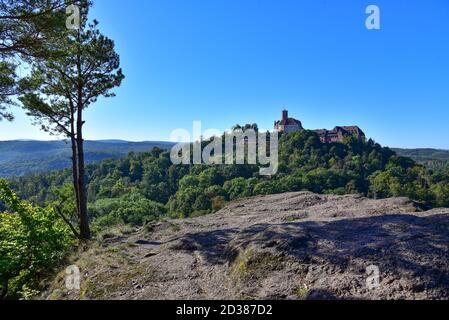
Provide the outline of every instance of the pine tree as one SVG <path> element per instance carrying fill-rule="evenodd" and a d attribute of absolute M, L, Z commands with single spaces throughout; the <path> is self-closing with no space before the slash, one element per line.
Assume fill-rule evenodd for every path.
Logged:
<path fill-rule="evenodd" d="M 42 130 L 55 134 L 62 134 L 70 140 L 72 149 L 72 170 L 77 212 L 79 222 L 80 238 L 85 239 L 91 238 L 87 208 L 87 198 L 85 170 L 83 129 L 84 123 L 83 112 L 101 96 L 110 97 L 114 96 L 112 89 L 120 85 L 124 77 L 120 65 L 120 59 L 114 48 L 114 42 L 100 33 L 97 21 L 87 22 L 89 3 L 85 2 L 81 8 L 81 21 L 79 30 L 65 31 L 66 36 L 51 45 L 57 49 L 58 54 L 54 55 L 49 59 L 38 59 L 32 64 L 33 68 L 31 75 L 21 83 L 26 93 L 22 94 L 19 99 L 29 115 L 34 118 L 34 123 L 40 126 Z"/>

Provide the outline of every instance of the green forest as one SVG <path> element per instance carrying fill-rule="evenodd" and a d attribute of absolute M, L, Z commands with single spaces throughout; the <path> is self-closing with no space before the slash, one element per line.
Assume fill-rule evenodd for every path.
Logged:
<path fill-rule="evenodd" d="M 402 156 L 411 158 L 417 162 L 424 165 L 429 168 L 437 170 L 443 170 L 449 168 L 449 150 L 443 150 L 427 148 L 410 149 L 392 148 L 395 152 Z"/>
<path fill-rule="evenodd" d="M 282 136 L 280 140 L 279 161 L 279 171 L 275 176 L 268 178 L 259 176 L 259 167 L 254 165 L 172 165 L 168 151 L 158 148 L 146 153 L 132 153 L 121 159 L 109 159 L 87 167 L 87 182 L 89 213 L 96 230 L 119 223 L 141 225 L 164 216 L 178 218 L 197 216 L 217 211 L 229 201 L 244 197 L 296 191 L 308 191 L 327 194 L 346 194 L 355 193 L 375 198 L 406 196 L 426 207 L 443 206 L 449 205 L 449 171 L 432 171 L 408 158 L 399 156 L 393 150 L 381 146 L 372 140 L 364 141 L 353 138 L 347 138 L 344 143 L 322 144 L 315 133 L 305 130 Z M 42 174 L 34 174 L 11 179 L 9 184 L 23 198 L 37 205 L 45 207 L 51 205 L 60 199 L 63 193 L 67 197 L 71 196 L 71 172 L 66 170 Z"/>

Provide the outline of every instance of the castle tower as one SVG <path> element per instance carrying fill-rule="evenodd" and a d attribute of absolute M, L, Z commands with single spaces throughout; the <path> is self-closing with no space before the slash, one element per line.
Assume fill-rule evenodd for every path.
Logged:
<path fill-rule="evenodd" d="M 283 122 L 287 122 L 288 118 L 288 110 L 283 109 L 285 110 L 282 111 L 282 120 Z"/>
<path fill-rule="evenodd" d="M 300 121 L 293 118 L 289 118 L 289 115 L 288 110 L 284 109 L 282 112 L 282 119 L 278 121 L 275 122 L 275 126 L 274 127 L 277 131 L 285 133 L 289 133 L 297 131 L 302 129 L 302 125 Z"/>

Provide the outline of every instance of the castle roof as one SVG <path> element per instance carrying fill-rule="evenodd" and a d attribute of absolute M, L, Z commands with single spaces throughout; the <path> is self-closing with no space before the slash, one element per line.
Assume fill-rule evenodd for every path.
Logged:
<path fill-rule="evenodd" d="M 295 125 L 302 126 L 301 122 L 299 120 L 292 118 L 288 118 L 276 122 L 276 124 L 281 125 Z"/>
<path fill-rule="evenodd" d="M 354 136 L 358 138 L 364 138 L 365 136 L 364 132 L 357 126 L 337 126 L 331 130 L 323 129 L 311 130 L 319 135 L 322 141 L 329 142 L 342 141 L 344 137 L 349 136 Z M 290 132 L 298 130 L 303 128 L 302 124 L 299 120 L 292 118 L 288 117 L 288 110 L 283 109 L 282 113 L 282 117 L 280 121 L 275 121 L 275 129 L 282 131 Z M 295 127 L 297 128 L 289 128 L 289 126 Z"/>
<path fill-rule="evenodd" d="M 315 132 L 319 135 L 321 136 L 328 135 L 335 135 L 341 132 L 344 134 L 356 135 L 361 136 L 365 136 L 364 132 L 357 126 L 336 126 L 334 129 L 330 130 L 325 129 L 321 129 L 313 130 Z"/>
<path fill-rule="evenodd" d="M 365 136 L 364 132 L 357 126 L 343 126 L 342 128 L 347 131 L 353 133 L 355 133 L 361 136 Z"/>

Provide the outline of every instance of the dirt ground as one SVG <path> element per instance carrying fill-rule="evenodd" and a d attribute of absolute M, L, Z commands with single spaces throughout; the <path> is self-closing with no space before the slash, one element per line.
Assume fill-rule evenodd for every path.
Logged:
<path fill-rule="evenodd" d="M 318 195 L 307 192 L 299 192 L 257 197 L 237 201 L 215 214 L 189 219 L 159 222 L 131 232 L 112 234 L 83 253 L 74 256 L 71 262 L 81 269 L 81 289 L 69 291 L 65 287 L 65 274 L 63 269 L 49 286 L 42 298 L 47 299 L 279 299 L 449 299 L 449 209 L 437 209 L 422 212 L 406 197 L 380 200 L 367 199 L 356 195 L 340 196 Z"/>

